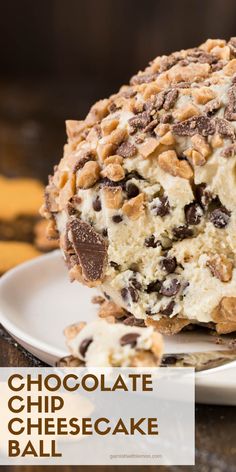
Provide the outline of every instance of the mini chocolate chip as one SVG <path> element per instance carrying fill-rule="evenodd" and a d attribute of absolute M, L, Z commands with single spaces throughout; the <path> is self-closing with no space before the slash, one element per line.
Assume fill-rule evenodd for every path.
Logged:
<path fill-rule="evenodd" d="M 163 258 L 160 263 L 162 269 L 166 271 L 168 273 L 173 273 L 175 270 L 177 266 L 177 262 L 175 257 L 165 257 L 167 258 Z"/>
<path fill-rule="evenodd" d="M 124 335 L 120 338 L 120 344 L 121 346 L 130 345 L 133 349 L 136 346 L 137 342 L 137 340 L 140 335 L 139 333 L 128 333 Z"/>
<path fill-rule="evenodd" d="M 112 221 L 115 223 L 120 223 L 123 219 L 124 218 L 120 215 L 115 215 L 112 217 Z"/>
<path fill-rule="evenodd" d="M 180 289 L 180 282 L 176 279 L 170 279 L 172 280 L 168 280 L 163 283 L 162 284 L 160 291 L 161 294 L 168 297 L 176 295 Z"/>
<path fill-rule="evenodd" d="M 116 269 L 120 268 L 119 267 L 119 264 L 115 263 L 117 262 L 111 261 L 110 262 L 110 266 Z"/>
<path fill-rule="evenodd" d="M 99 196 L 97 196 L 93 202 L 93 207 L 94 211 L 98 212 L 101 211 L 102 206 L 101 205 L 101 201 Z"/>
<path fill-rule="evenodd" d="M 164 196 L 159 198 L 159 202 L 157 203 L 153 206 L 154 215 L 163 217 L 166 215 L 170 213 L 170 207 L 168 197 Z"/>
<path fill-rule="evenodd" d="M 193 230 L 188 227 L 189 226 L 183 225 L 178 227 L 173 228 L 173 234 L 175 238 L 181 240 L 193 236 Z"/>
<path fill-rule="evenodd" d="M 196 186 L 195 193 L 197 202 L 204 208 L 208 206 L 208 205 L 212 199 L 212 196 L 210 192 L 206 190 L 206 185 L 207 184 L 203 183 Z"/>
<path fill-rule="evenodd" d="M 162 365 L 166 366 L 169 365 L 175 365 L 178 359 L 177 357 L 173 356 L 167 356 L 169 355 L 165 356 L 162 360 Z"/>
<path fill-rule="evenodd" d="M 103 292 L 104 295 L 107 300 L 110 300 L 112 298 L 105 292 Z"/>
<path fill-rule="evenodd" d="M 143 285 L 139 282 L 138 281 L 134 275 L 130 280 L 130 281 L 134 287 L 138 290 L 141 290 L 142 286 Z"/>
<path fill-rule="evenodd" d="M 174 305 L 175 307 L 175 303 L 173 300 L 169 302 L 165 307 L 160 310 L 160 313 L 165 316 L 169 316 L 173 313 Z"/>
<path fill-rule="evenodd" d="M 156 240 L 154 235 L 149 236 L 151 237 L 146 237 L 144 243 L 145 247 L 149 247 L 156 248 L 158 245 L 159 241 Z"/>
<path fill-rule="evenodd" d="M 107 228 L 104 228 L 102 231 L 102 235 L 105 237 L 109 236 L 108 235 L 108 231 Z"/>
<path fill-rule="evenodd" d="M 230 218 L 230 212 L 223 206 L 222 206 L 218 208 L 214 209 L 210 215 L 210 220 L 216 228 L 220 228 L 218 229 L 224 228 L 228 225 Z"/>
<path fill-rule="evenodd" d="M 128 199 L 130 199 L 136 197 L 139 193 L 139 189 L 134 183 L 130 182 L 128 183 L 127 183 L 126 187 L 127 191 L 127 195 Z"/>
<path fill-rule="evenodd" d="M 121 295 L 124 300 L 127 301 L 128 301 L 130 297 L 131 299 L 135 304 L 138 301 L 139 295 L 138 291 L 131 285 L 129 287 L 125 287 L 122 289 L 121 290 Z"/>
<path fill-rule="evenodd" d="M 81 343 L 79 347 L 79 352 L 83 358 L 84 358 L 88 348 L 91 343 L 92 343 L 93 339 L 91 338 L 85 338 Z"/>
<path fill-rule="evenodd" d="M 197 225 L 200 223 L 202 215 L 202 210 L 200 206 L 196 203 L 191 203 L 187 205 L 186 205 L 184 210 L 185 212 L 185 216 L 187 224 L 192 225 Z"/>
<path fill-rule="evenodd" d="M 159 293 L 161 289 L 162 285 L 162 283 L 158 280 L 156 280 L 156 281 L 149 284 L 146 290 L 148 294 L 149 293 L 157 292 Z"/>

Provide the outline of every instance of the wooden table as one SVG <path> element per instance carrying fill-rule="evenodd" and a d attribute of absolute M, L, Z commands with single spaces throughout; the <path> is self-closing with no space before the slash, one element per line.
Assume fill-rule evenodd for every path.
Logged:
<path fill-rule="evenodd" d="M 65 139 L 63 122 L 65 118 L 78 118 L 85 115 L 85 111 L 95 98 L 88 83 L 84 84 L 78 84 L 63 87 L 47 81 L 47 83 L 33 84 L 22 83 L 0 84 L 0 172 L 10 176 L 26 175 L 40 178 L 45 181 L 48 173 L 61 155 L 63 143 Z M 236 472 L 236 407 L 196 405 L 196 467 L 157 467 L 160 472 L 190 471 L 205 472 Z M 36 367 L 43 364 L 24 350 L 0 327 L 0 366 L 13 366 Z M 107 471 L 135 472 L 137 467 L 108 467 Z M 59 469 L 63 472 L 81 471 L 81 467 L 63 467 Z M 27 467 L 28 472 L 46 471 L 49 467 Z M 25 467 L 7 467 L 6 472 L 16 471 L 23 472 Z M 57 471 L 58 467 L 50 467 L 51 471 Z M 103 471 L 104 467 L 98 467 L 97 469 Z M 75 115 L 76 108 L 80 111 Z M 150 472 L 156 468 L 150 467 Z M 95 469 L 90 467 L 85 470 Z M 5 472 L 5 466 L 1 470 Z"/>

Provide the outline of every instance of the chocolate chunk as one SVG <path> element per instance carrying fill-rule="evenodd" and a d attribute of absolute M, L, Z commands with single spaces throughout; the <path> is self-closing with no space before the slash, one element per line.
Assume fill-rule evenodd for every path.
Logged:
<path fill-rule="evenodd" d="M 129 199 L 136 197 L 139 193 L 139 189 L 134 183 L 130 182 L 128 182 L 126 186 L 128 200 Z"/>
<path fill-rule="evenodd" d="M 123 219 L 124 218 L 120 215 L 115 215 L 112 217 L 112 221 L 115 223 L 120 223 Z"/>
<path fill-rule="evenodd" d="M 168 273 L 173 273 L 175 270 L 177 266 L 177 261 L 175 257 L 165 257 L 167 258 L 163 258 L 160 263 L 161 268 Z"/>
<path fill-rule="evenodd" d="M 152 235 L 150 236 L 146 238 L 145 237 L 144 246 L 146 247 L 150 247 L 155 248 L 160 244 L 159 241 L 157 241 L 154 235 Z"/>
<path fill-rule="evenodd" d="M 178 90 L 179 89 L 175 88 L 167 92 L 163 107 L 165 111 L 169 111 L 174 105 L 178 97 Z"/>
<path fill-rule="evenodd" d="M 84 359 L 85 356 L 87 351 L 90 344 L 92 343 L 93 339 L 91 338 L 85 338 L 81 343 L 79 347 L 79 352 Z"/>
<path fill-rule="evenodd" d="M 195 116 L 176 124 L 174 124 L 172 130 L 174 134 L 181 136 L 192 136 L 197 133 L 203 135 L 201 136 L 206 136 L 214 134 L 216 129 L 215 122 L 205 115 L 198 115 L 200 116 Z"/>
<path fill-rule="evenodd" d="M 222 137 L 231 139 L 233 142 L 235 139 L 235 134 L 233 126 L 226 120 L 222 118 L 217 118 L 219 117 L 215 118 L 216 130 Z"/>
<path fill-rule="evenodd" d="M 161 281 L 157 280 L 156 281 L 149 284 L 146 290 L 148 294 L 149 293 L 157 292 L 159 293 L 161 289 L 162 285 Z"/>
<path fill-rule="evenodd" d="M 185 225 L 181 225 L 181 226 L 173 228 L 173 234 L 175 238 L 181 240 L 193 236 L 193 230 L 189 228 L 189 227 Z"/>
<path fill-rule="evenodd" d="M 93 206 L 94 211 L 99 212 L 100 212 L 102 207 L 101 205 L 101 201 L 99 196 L 97 196 L 93 202 L 92 206 Z"/>
<path fill-rule="evenodd" d="M 137 340 L 140 335 L 139 333 L 128 333 L 124 335 L 120 338 L 120 344 L 121 346 L 130 345 L 133 349 L 136 346 L 137 342 Z"/>
<path fill-rule="evenodd" d="M 175 304 L 174 300 L 170 301 L 164 308 L 161 308 L 160 313 L 165 316 L 170 316 L 173 312 L 173 311 Z"/>
<path fill-rule="evenodd" d="M 132 144 L 127 141 L 124 141 L 124 142 L 120 144 L 116 150 L 116 154 L 117 154 L 125 158 L 133 157 L 136 153 L 137 152 L 137 148 Z"/>
<path fill-rule="evenodd" d="M 147 112 L 142 112 L 133 117 L 128 120 L 128 122 L 131 128 L 131 133 L 133 133 L 137 131 L 138 129 L 142 129 L 144 128 L 150 123 L 151 119 L 151 118 Z"/>
<path fill-rule="evenodd" d="M 236 86 L 233 84 L 230 88 L 228 92 L 228 104 L 225 109 L 224 115 L 225 119 L 231 121 L 235 121 L 236 119 Z"/>
<path fill-rule="evenodd" d="M 74 250 L 79 260 L 85 280 L 98 281 L 102 279 L 107 258 L 107 246 L 104 238 L 100 235 L 87 223 L 82 221 L 77 218 L 72 217 L 68 224 L 68 229 L 70 234 L 70 238 L 74 248 Z"/>
<path fill-rule="evenodd" d="M 222 207 L 217 208 L 210 213 L 210 220 L 216 228 L 220 228 L 218 229 L 224 228 L 227 226 L 230 220 L 230 216 L 231 214 L 224 206 L 220 206 Z"/>
<path fill-rule="evenodd" d="M 165 296 L 170 297 L 176 295 L 180 289 L 180 282 L 176 279 L 172 279 L 168 280 L 167 279 L 164 283 L 163 281 L 160 291 L 160 293 Z"/>
<path fill-rule="evenodd" d="M 155 215 L 163 217 L 170 213 L 170 208 L 169 201 L 167 196 L 161 196 L 163 197 L 159 197 L 159 202 L 155 203 L 155 204 L 152 208 Z"/>
<path fill-rule="evenodd" d="M 196 203 L 191 203 L 187 205 L 184 207 L 186 221 L 188 225 L 197 225 L 199 224 L 201 220 L 202 214 L 203 213 L 201 207 Z"/>
<path fill-rule="evenodd" d="M 140 282 L 136 279 L 136 275 L 134 273 L 134 275 L 130 280 L 130 281 L 133 287 L 134 286 L 137 290 L 141 290 L 142 286 Z"/>
<path fill-rule="evenodd" d="M 159 121 L 156 119 L 155 119 L 149 123 L 144 129 L 143 132 L 145 133 L 149 133 L 149 132 L 151 133 L 156 126 L 157 126 Z"/>

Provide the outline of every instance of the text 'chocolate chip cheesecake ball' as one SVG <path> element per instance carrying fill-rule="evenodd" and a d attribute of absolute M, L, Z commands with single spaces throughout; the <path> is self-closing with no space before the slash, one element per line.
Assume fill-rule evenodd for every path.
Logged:
<path fill-rule="evenodd" d="M 92 287 L 97 286 L 116 303 L 149 325 L 153 325 L 162 332 L 176 333 L 190 323 L 214 326 L 219 333 L 236 331 L 236 153 L 236 37 L 229 41 L 209 39 L 199 47 L 156 58 L 145 70 L 132 77 L 130 84 L 122 87 L 119 92 L 93 106 L 84 121 L 67 121 L 68 140 L 62 158 L 47 186 L 43 213 L 49 220 L 49 233 L 51 237 L 59 235 L 61 248 L 68 266 L 70 277 Z"/>

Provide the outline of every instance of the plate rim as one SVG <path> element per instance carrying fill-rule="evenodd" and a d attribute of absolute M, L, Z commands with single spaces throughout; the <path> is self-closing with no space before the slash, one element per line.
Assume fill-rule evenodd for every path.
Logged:
<path fill-rule="evenodd" d="M 21 328 L 20 328 L 6 316 L 7 310 L 3 310 L 6 305 L 2 298 L 3 298 L 2 294 L 4 289 L 4 285 L 8 283 L 11 278 L 16 274 L 21 271 L 39 264 L 39 262 L 56 258 L 60 253 L 62 257 L 60 249 L 56 249 L 46 254 L 43 254 L 33 259 L 24 262 L 9 270 L 4 274 L 0 278 L 0 297 L 1 301 L 0 306 L 0 322 L 9 334 L 16 338 L 20 340 L 40 351 L 42 351 L 50 355 L 55 357 L 60 358 L 64 357 L 70 353 L 66 351 L 66 344 L 65 347 L 65 351 L 62 351 L 61 349 L 51 346 L 47 342 L 38 340 L 37 338 L 27 333 Z"/>

